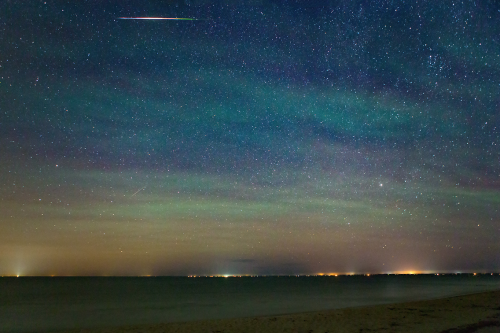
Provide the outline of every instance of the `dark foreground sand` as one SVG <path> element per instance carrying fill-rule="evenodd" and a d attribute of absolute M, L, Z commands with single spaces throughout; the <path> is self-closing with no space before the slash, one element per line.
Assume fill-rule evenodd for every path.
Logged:
<path fill-rule="evenodd" d="M 176 332 L 266 332 L 270 333 L 279 332 L 441 332 L 452 333 L 479 332 L 483 333 L 500 332 L 500 291 L 482 293 L 443 299 L 346 309 L 275 316 L 203 321 L 183 323 L 170 323 L 154 325 L 144 325 L 84 330 L 74 330 L 70 332 L 106 333 L 139 332 L 145 333 Z"/>

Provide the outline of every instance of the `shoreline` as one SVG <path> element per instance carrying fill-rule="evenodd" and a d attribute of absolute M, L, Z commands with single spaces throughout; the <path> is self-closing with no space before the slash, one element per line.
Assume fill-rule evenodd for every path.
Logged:
<path fill-rule="evenodd" d="M 179 322 L 148 325 L 136 325 L 102 328 L 65 330 L 60 332 L 77 333 L 123 333 L 136 332 L 149 333 L 172 332 L 178 333 L 191 332 L 333 332 L 439 332 L 447 333 L 472 332 L 495 332 L 500 331 L 500 290 L 486 292 L 461 295 L 450 297 L 408 302 L 310 312 L 281 315 L 209 320 L 186 322 Z"/>

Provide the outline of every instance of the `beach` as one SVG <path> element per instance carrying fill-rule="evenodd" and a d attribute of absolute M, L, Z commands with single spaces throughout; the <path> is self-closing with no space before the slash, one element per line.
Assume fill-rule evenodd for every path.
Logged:
<path fill-rule="evenodd" d="M 422 331 L 428 324 L 432 332 L 481 323 L 497 320 L 500 312 L 500 276 L 487 274 L 462 274 L 458 275 L 379 275 L 375 276 L 299 277 L 196 278 L 180 277 L 33 277 L 0 279 L 0 333 L 57 332 L 265 332 L 359 332 L 363 330 Z"/>
<path fill-rule="evenodd" d="M 151 325 L 139 325 L 93 329 L 66 331 L 70 333 L 121 333 L 136 332 L 149 333 L 172 332 L 182 333 L 187 332 L 336 332 L 444 332 L 448 333 L 471 332 L 489 333 L 494 332 L 500 332 L 500 291 L 488 292 L 431 300 L 352 308 L 274 316 L 267 316 L 231 319 L 200 321 L 181 323 L 170 323 Z"/>

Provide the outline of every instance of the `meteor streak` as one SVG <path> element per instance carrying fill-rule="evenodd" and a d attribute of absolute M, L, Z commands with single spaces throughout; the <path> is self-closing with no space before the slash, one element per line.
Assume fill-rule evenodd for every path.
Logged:
<path fill-rule="evenodd" d="M 144 188 L 141 188 L 131 195 L 131 197 L 133 197 L 141 191 L 145 189 L 147 187 L 142 187 Z"/>
<path fill-rule="evenodd" d="M 198 19 L 190 18 L 174 18 L 156 17 L 120 17 L 117 19 L 130 20 L 196 20 Z"/>

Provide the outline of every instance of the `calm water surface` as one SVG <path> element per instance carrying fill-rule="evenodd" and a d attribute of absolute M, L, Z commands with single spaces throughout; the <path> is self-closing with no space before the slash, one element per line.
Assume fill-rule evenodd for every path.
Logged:
<path fill-rule="evenodd" d="M 389 276 L 289 277 L 227 278 L 198 278 L 166 277 L 131 278 L 113 277 L 17 278 L 0 278 L 0 332 L 28 332 L 75 328 L 98 327 L 124 325 L 252 316 L 290 313 L 369 305 L 435 298 L 500 289 L 500 276 L 480 275 L 454 275 L 436 276 L 432 275 L 406 276 Z"/>

